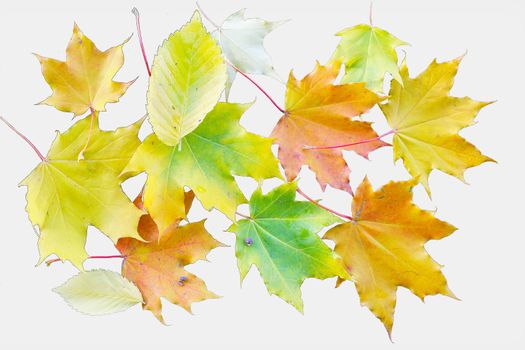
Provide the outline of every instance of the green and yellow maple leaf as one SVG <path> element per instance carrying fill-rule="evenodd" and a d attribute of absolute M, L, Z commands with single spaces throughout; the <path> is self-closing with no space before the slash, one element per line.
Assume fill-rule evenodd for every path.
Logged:
<path fill-rule="evenodd" d="M 250 200 L 250 219 L 243 219 L 232 225 L 228 230 L 236 234 L 236 254 L 242 281 L 252 266 L 256 266 L 260 273 L 269 292 L 280 297 L 302 312 L 303 306 L 300 287 L 306 278 L 313 278 L 324 279 L 336 276 L 343 278 L 349 278 L 341 259 L 323 242 L 316 233 L 324 227 L 341 221 L 332 214 L 309 202 L 295 201 L 296 191 L 296 183 L 289 183 L 280 186 L 263 196 L 260 188 L 253 193 Z"/>
<path fill-rule="evenodd" d="M 138 230 L 141 236 L 146 242 L 131 238 L 120 238 L 115 247 L 125 256 L 122 266 L 122 275 L 137 285 L 144 299 L 144 308 L 152 312 L 158 320 L 163 323 L 161 297 L 166 299 L 190 312 L 192 303 L 218 297 L 209 290 L 201 279 L 185 270 L 185 266 L 205 259 L 210 250 L 223 245 L 212 237 L 206 230 L 203 221 L 179 226 L 180 220 L 176 220 L 159 238 L 159 229 L 150 215 L 144 215 L 140 220 Z M 185 212 L 189 210 L 194 197 L 192 192 L 185 192 Z M 134 203 L 138 208 L 143 209 L 142 198 L 138 196 Z"/>
<path fill-rule="evenodd" d="M 94 225 L 115 242 L 122 237 L 140 237 L 137 231 L 138 220 L 144 213 L 135 207 L 121 189 L 118 176 L 139 145 L 138 132 L 143 120 L 125 128 L 120 128 L 113 132 L 103 131 L 98 128 L 98 119 L 95 113 L 94 125 L 91 129 L 91 117 L 87 117 L 79 121 L 66 131 L 57 135 L 46 158 L 20 184 L 28 187 L 27 198 L 27 209 L 31 222 L 40 228 L 38 244 L 40 255 L 39 264 L 52 253 L 64 260 L 68 260 L 81 270 L 83 262 L 87 257 L 85 246 L 88 225 Z M 92 140 L 84 151 L 84 159 L 78 161 L 78 155 L 84 148 L 88 133 L 91 133 Z"/>
<path fill-rule="evenodd" d="M 95 46 L 93 42 L 80 31 L 79 27 L 75 23 L 72 36 L 66 50 L 66 62 L 61 61 L 36 55 L 40 62 L 43 76 L 53 91 L 52 95 L 40 103 L 52 106 L 63 112 L 72 112 L 76 116 L 84 114 L 88 109 L 92 108 L 96 111 L 105 111 L 105 104 L 113 102 L 117 102 L 135 80 L 125 83 L 112 80 L 124 63 L 123 46 L 126 42 L 102 52 Z"/>
<path fill-rule="evenodd" d="M 220 47 L 203 26 L 199 15 L 196 11 L 191 20 L 179 30 L 169 36 L 159 48 L 153 63 L 147 96 L 147 105 L 148 117 L 158 138 L 168 146 L 177 146 L 182 138 L 193 131 L 213 108 L 225 87 L 226 77 L 226 67 L 222 57 Z"/>
<path fill-rule="evenodd" d="M 285 171 L 287 179 L 291 181 L 295 179 L 299 173 L 303 164 L 308 165 L 315 175 L 323 190 L 328 184 L 335 188 L 351 192 L 349 181 L 350 170 L 343 156 L 342 149 L 307 149 L 308 146 L 318 146 L 346 144 L 358 141 L 376 138 L 378 134 L 372 129 L 371 122 L 353 121 L 352 117 L 365 113 L 382 100 L 378 95 L 365 88 L 363 83 L 356 83 L 336 85 L 333 84 L 339 73 L 340 62 L 334 61 L 330 65 L 322 66 L 317 63 L 314 71 L 306 76 L 301 80 L 297 80 L 291 72 L 288 80 L 285 103 L 286 113 L 279 121 L 271 133 L 279 147 L 278 156 Z M 378 140 L 343 148 L 354 152 L 366 158 L 370 152 L 385 145 L 383 141 Z"/>
<path fill-rule="evenodd" d="M 431 259 L 423 245 L 430 240 L 439 240 L 455 232 L 455 227 L 434 217 L 433 213 L 419 208 L 412 202 L 412 187 L 418 183 L 414 180 L 402 182 L 391 182 L 374 192 L 366 177 L 357 190 L 352 203 L 353 220 L 336 226 L 329 230 L 323 238 L 332 240 L 336 243 L 335 250 L 343 259 L 349 274 L 356 285 L 362 304 L 367 306 L 383 323 L 390 335 L 392 330 L 397 288 L 401 286 L 409 289 L 421 299 L 428 295 L 441 294 L 454 298 L 441 271 L 441 266 Z"/>
<path fill-rule="evenodd" d="M 230 218 L 234 219 L 236 207 L 246 200 L 236 183 L 233 175 L 251 177 L 258 181 L 273 177 L 280 177 L 277 161 L 271 151 L 272 140 L 245 131 L 239 124 L 239 118 L 252 104 L 218 103 L 196 130 L 181 139 L 180 146 L 166 146 L 154 133 L 147 137 L 137 150 L 130 162 L 123 171 L 124 175 L 134 175 L 145 171 L 148 175 L 144 196 L 145 207 L 159 227 L 161 234 L 177 219 L 184 216 L 183 194 L 185 185 L 191 188 L 206 209 L 217 208 Z"/>
<path fill-rule="evenodd" d="M 396 51 L 396 47 L 408 44 L 400 40 L 383 29 L 365 24 L 361 24 L 341 31 L 335 35 L 341 36 L 341 40 L 333 55 L 333 59 L 341 59 L 345 66 L 345 73 L 342 79 L 341 83 L 358 82 L 364 82 L 368 88 L 374 91 L 382 92 L 384 77 L 386 73 L 391 74 L 394 79 L 401 82 L 401 78 L 399 74 L 398 59 Z"/>
<path fill-rule="evenodd" d="M 493 160 L 483 154 L 473 145 L 457 134 L 460 130 L 474 123 L 474 119 L 482 107 L 487 106 L 491 102 L 479 102 L 466 97 L 461 98 L 449 96 L 462 57 L 447 62 L 438 63 L 434 60 L 425 71 L 415 78 L 410 78 L 406 64 L 402 65 L 401 74 L 403 85 L 393 80 L 388 102 L 380 106 L 391 128 L 395 131 L 393 142 L 395 160 L 402 159 L 409 173 L 422 184 L 430 195 L 428 180 L 430 172 L 434 169 L 438 169 L 464 181 L 463 174 L 466 169 Z"/>

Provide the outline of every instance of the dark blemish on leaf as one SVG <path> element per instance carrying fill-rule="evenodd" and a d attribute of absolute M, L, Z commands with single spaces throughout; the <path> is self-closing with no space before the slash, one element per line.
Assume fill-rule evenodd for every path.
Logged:
<path fill-rule="evenodd" d="M 253 239 L 249 237 L 245 238 L 244 241 L 245 245 L 250 246 L 253 244 Z"/>
<path fill-rule="evenodd" d="M 187 281 L 187 277 L 185 276 L 181 276 L 178 282 L 179 287 L 180 286 L 183 286 L 186 281 Z"/>

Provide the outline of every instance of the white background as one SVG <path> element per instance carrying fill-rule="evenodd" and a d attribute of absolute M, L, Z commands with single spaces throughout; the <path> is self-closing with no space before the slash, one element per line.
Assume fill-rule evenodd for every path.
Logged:
<path fill-rule="evenodd" d="M 411 44 L 406 48 L 411 74 L 418 74 L 434 57 L 446 61 L 467 52 L 452 94 L 499 102 L 481 111 L 478 124 L 460 133 L 500 163 L 485 164 L 467 172 L 468 186 L 442 172 L 431 175 L 432 203 L 421 188 L 416 189 L 416 202 L 427 209 L 438 209 L 436 215 L 460 228 L 452 237 L 426 245 L 433 257 L 445 266 L 444 271 L 460 302 L 444 297 L 428 297 L 424 304 L 404 289 L 399 290 L 392 345 L 380 323 L 367 309 L 361 307 L 353 285 L 347 282 L 340 289 L 333 289 L 334 280 L 306 280 L 304 286 L 305 316 L 275 296 L 269 296 L 256 270 L 250 272 L 241 290 L 233 251 L 234 235 L 223 231 L 229 223 L 218 211 L 209 215 L 208 229 L 218 239 L 232 247 L 215 249 L 209 256 L 210 263 L 201 262 L 189 268 L 206 281 L 210 289 L 224 298 L 195 304 L 193 317 L 178 307 L 165 303 L 165 316 L 171 326 L 162 326 L 154 317 L 137 306 L 126 312 L 104 317 L 88 317 L 71 310 L 51 289 L 77 273 L 69 263 L 35 267 L 37 259 L 36 238 L 25 211 L 25 190 L 16 184 L 38 164 L 34 152 L 4 126 L 0 127 L 1 200 L 0 205 L 0 349 L 12 349 L 31 344 L 42 349 L 91 349 L 155 347 L 161 349 L 263 349 L 293 345 L 323 349 L 337 345 L 345 349 L 435 349 L 450 346 L 474 345 L 478 348 L 523 349 L 525 345 L 524 302 L 523 157 L 523 65 L 525 61 L 523 43 L 525 6 L 522 0 L 448 0 L 432 1 L 387 0 L 374 2 L 374 23 Z M 33 105 L 51 93 L 41 75 L 39 64 L 31 52 L 63 60 L 74 21 L 102 50 L 119 43 L 134 31 L 133 5 L 140 9 L 145 43 L 150 60 L 162 40 L 192 16 L 194 1 L 1 1 L 0 6 L 0 114 L 9 119 L 44 151 L 50 146 L 55 129 L 64 130 L 72 124 L 70 116 L 51 107 Z M 312 70 L 316 59 L 325 62 L 339 41 L 333 34 L 346 27 L 368 21 L 368 1 L 355 0 L 289 1 L 200 1 L 208 15 L 219 22 L 241 7 L 248 7 L 247 15 L 271 19 L 292 19 L 267 37 L 266 45 L 282 78 L 293 68 L 299 77 Z M 118 104 L 112 104 L 100 118 L 103 129 L 128 124 L 143 115 L 147 79 L 136 35 L 125 47 L 126 63 L 116 78 L 123 81 L 141 76 Z M 367 173 L 375 188 L 392 179 L 408 179 L 402 164 L 393 165 L 390 147 L 374 152 L 368 161 L 348 153 L 354 188 Z M 267 136 L 280 116 L 273 107 L 254 87 L 239 77 L 232 91 L 232 101 L 247 102 L 257 96 L 257 102 L 241 121 L 248 129 Z M 349 212 L 350 196 L 331 190 L 323 195 L 310 173 L 304 170 L 300 185 L 310 195 L 326 198 L 324 204 L 344 212 Z M 87 251 L 92 254 L 114 254 L 110 241 L 90 228 Z M 254 76 L 282 105 L 284 86 L 269 78 Z M 377 109 L 370 116 L 379 132 L 389 130 Z M 89 262 L 85 266 L 119 269 L 119 261 Z M 126 192 L 135 195 L 144 176 L 125 185 Z M 248 196 L 255 183 L 241 179 L 242 187 Z M 208 214 L 195 207 L 190 218 L 199 219 Z"/>

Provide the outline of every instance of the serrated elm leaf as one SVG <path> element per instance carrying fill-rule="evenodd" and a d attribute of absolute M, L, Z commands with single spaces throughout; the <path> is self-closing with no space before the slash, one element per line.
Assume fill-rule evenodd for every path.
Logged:
<path fill-rule="evenodd" d="M 62 296 L 67 303 L 74 309 L 82 313 L 89 315 L 104 315 L 123 311 L 135 305 L 143 302 L 142 296 L 139 290 L 135 285 L 119 274 L 115 272 L 106 270 L 93 270 L 91 271 L 81 272 L 67 281 L 67 282 L 52 290 Z"/>
<path fill-rule="evenodd" d="M 147 95 L 147 105 L 148 117 L 158 138 L 168 146 L 177 146 L 182 138 L 197 128 L 204 118 L 213 108 L 225 87 L 226 77 L 226 67 L 222 57 L 220 48 L 215 41 L 202 25 L 199 13 L 195 12 L 191 20 L 180 29 L 169 36 L 159 48 L 153 62 Z"/>

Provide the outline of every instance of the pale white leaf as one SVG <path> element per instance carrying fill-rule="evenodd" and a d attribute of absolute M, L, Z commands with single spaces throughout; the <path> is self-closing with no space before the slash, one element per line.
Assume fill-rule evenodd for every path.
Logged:
<path fill-rule="evenodd" d="M 103 315 L 122 311 L 127 309 L 136 304 L 143 302 L 142 295 L 136 286 L 118 273 L 107 270 L 93 270 L 91 271 L 82 272 L 68 280 L 67 282 L 53 290 L 64 298 L 65 301 L 74 309 L 85 314 L 92 315 Z"/>

